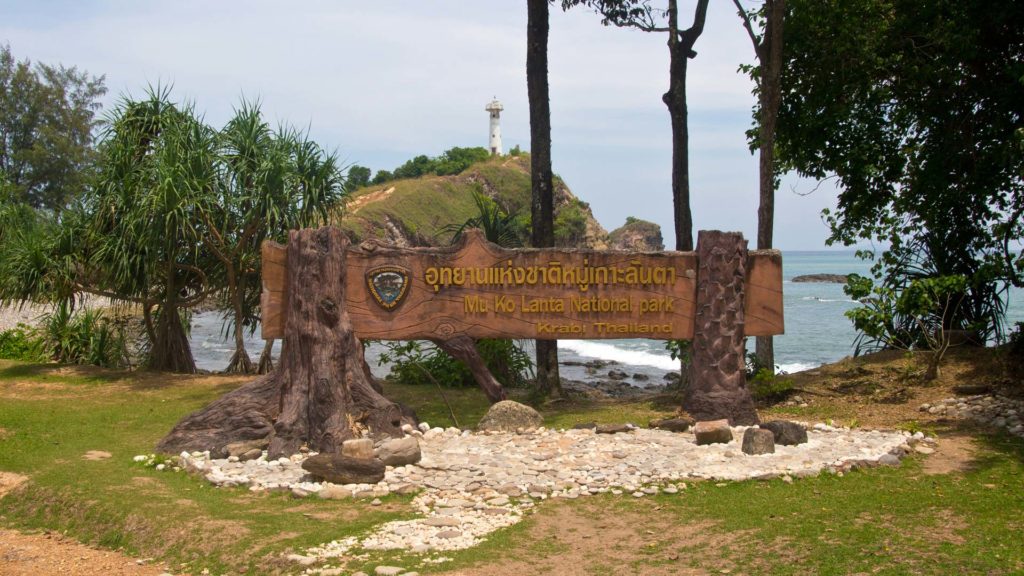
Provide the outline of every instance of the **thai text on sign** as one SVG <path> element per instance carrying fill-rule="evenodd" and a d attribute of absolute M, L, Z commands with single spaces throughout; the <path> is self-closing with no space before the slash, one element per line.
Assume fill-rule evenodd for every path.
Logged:
<path fill-rule="evenodd" d="M 357 337 L 372 339 L 448 339 L 455 336 L 552 339 L 633 338 L 688 339 L 693 336 L 697 261 L 693 252 L 642 253 L 619 251 L 592 251 L 553 249 L 504 249 L 485 241 L 479 231 L 470 231 L 452 248 L 400 248 L 371 244 L 346 248 L 346 284 L 345 307 Z M 783 330 L 781 256 L 777 251 L 750 251 L 747 265 L 744 332 L 747 336 L 780 334 Z M 263 338 L 282 338 L 287 310 L 287 295 L 284 290 L 287 268 L 285 247 L 268 242 L 264 247 Z"/>

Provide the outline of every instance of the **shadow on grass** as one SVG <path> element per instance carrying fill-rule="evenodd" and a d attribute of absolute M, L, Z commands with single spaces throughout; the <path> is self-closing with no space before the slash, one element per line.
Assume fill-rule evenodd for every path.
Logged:
<path fill-rule="evenodd" d="M 967 470 L 973 472 L 983 472 L 996 466 L 1008 458 L 1017 462 L 1024 464 L 1024 440 L 1011 434 L 1004 429 L 992 427 L 968 420 L 954 419 L 939 419 L 933 427 L 923 429 L 927 433 L 936 434 L 940 439 L 952 436 L 961 436 L 973 438 L 981 449 L 971 461 L 967 463 Z"/>
<path fill-rule="evenodd" d="M 990 431 L 976 435 L 979 441 L 985 449 L 976 460 L 977 470 L 984 471 L 995 467 L 1007 458 L 1014 460 L 1020 464 L 1024 464 L 1024 439 L 1011 435 L 1004 431 Z"/>
<path fill-rule="evenodd" d="M 0 379 L 26 379 L 45 382 L 58 381 L 69 384 L 94 384 L 109 383 L 129 378 L 132 374 L 125 372 L 113 371 L 87 366 L 52 364 L 24 364 L 18 363 L 0 369 Z"/>

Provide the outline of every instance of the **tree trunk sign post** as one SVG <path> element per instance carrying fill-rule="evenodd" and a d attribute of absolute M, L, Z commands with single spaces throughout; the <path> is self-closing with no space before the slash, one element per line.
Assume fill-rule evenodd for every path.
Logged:
<path fill-rule="evenodd" d="M 231 394 L 250 388 L 267 393 L 269 378 L 278 386 L 275 398 L 264 398 L 273 426 L 270 456 L 291 454 L 305 442 L 311 450 L 333 452 L 361 426 L 376 434 L 400 435 L 400 409 L 374 390 L 362 369 L 362 349 L 357 339 L 405 340 L 430 339 L 457 354 L 476 338 L 579 339 L 651 338 L 692 340 L 690 385 L 683 406 L 697 419 L 728 418 L 732 424 L 756 424 L 757 416 L 744 380 L 744 337 L 783 334 L 781 254 L 773 250 L 748 251 L 741 233 L 699 232 L 697 251 L 648 253 L 554 249 L 505 249 L 485 241 L 480 231 L 470 230 L 451 248 L 400 248 L 373 242 L 351 247 L 341 231 L 330 227 L 291 231 L 287 247 L 268 242 L 263 247 L 262 335 L 266 339 L 283 339 L 284 347 L 277 371 Z M 220 411 L 243 402 L 244 398 L 223 398 L 178 424 L 184 435 L 177 443 L 166 437 L 159 447 L 197 449 L 184 440 L 188 420 L 209 412 L 220 402 L 229 401 Z M 209 423 L 212 414 L 191 426 Z M 484 387 L 489 396 L 501 393 Z M 268 433 L 265 422 L 258 434 Z"/>

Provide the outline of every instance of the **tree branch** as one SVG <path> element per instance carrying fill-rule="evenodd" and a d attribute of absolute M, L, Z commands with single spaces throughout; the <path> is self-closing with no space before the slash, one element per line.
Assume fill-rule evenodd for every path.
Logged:
<path fill-rule="evenodd" d="M 749 13 L 745 10 L 740 3 L 740 0 L 733 0 L 734 5 L 737 7 L 739 16 L 741 17 L 743 25 L 752 41 L 756 56 L 757 56 L 760 61 L 762 57 L 761 51 L 762 47 L 762 43 L 754 31 Z"/>
<path fill-rule="evenodd" d="M 690 53 L 688 57 L 693 58 L 696 54 L 692 49 L 695 42 L 703 32 L 708 8 L 709 0 L 698 0 L 695 10 L 694 21 L 693 25 L 688 29 L 682 32 L 681 37 L 686 45 Z"/>

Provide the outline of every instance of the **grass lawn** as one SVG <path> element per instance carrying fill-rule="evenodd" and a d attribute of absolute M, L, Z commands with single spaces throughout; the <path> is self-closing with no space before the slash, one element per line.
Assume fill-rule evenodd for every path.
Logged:
<path fill-rule="evenodd" d="M 691 483 L 682 493 L 641 499 L 603 495 L 571 501 L 543 502 L 524 522 L 494 534 L 478 548 L 446 554 L 452 561 L 438 565 L 422 564 L 416 555 L 369 553 L 345 566 L 352 571 L 389 563 L 416 569 L 419 573 L 504 574 L 1024 574 L 1024 441 L 975 429 L 959 429 L 949 423 L 938 427 L 941 459 L 946 438 L 957 438 L 969 455 L 936 475 L 923 457 L 907 459 L 900 467 L 859 470 L 842 477 L 827 475 L 792 482 Z M 131 461 L 136 454 L 148 453 L 177 420 L 243 382 L 244 378 L 117 373 L 98 370 L 0 361 L 0 471 L 26 475 L 29 481 L 0 499 L 0 526 L 22 530 L 57 530 L 85 542 L 168 563 L 174 573 L 250 574 L 299 573 L 302 569 L 282 559 L 286 553 L 366 531 L 386 520 L 415 517 L 409 497 L 389 496 L 377 507 L 366 501 L 296 499 L 284 493 L 254 494 L 244 489 L 216 489 L 183 473 L 160 472 Z M 641 423 L 672 411 L 647 402 L 629 403 L 564 403 L 544 411 L 548 425 L 562 428 L 582 421 Z M 387 396 L 411 405 L 432 425 L 450 426 L 448 409 L 435 388 L 389 386 Z M 474 425 L 488 406 L 479 390 L 444 390 L 461 425 Z M 831 410 L 825 398 L 802 410 L 845 416 L 857 412 L 845 405 Z M 93 461 L 82 458 L 90 449 L 111 452 L 112 458 Z"/>

